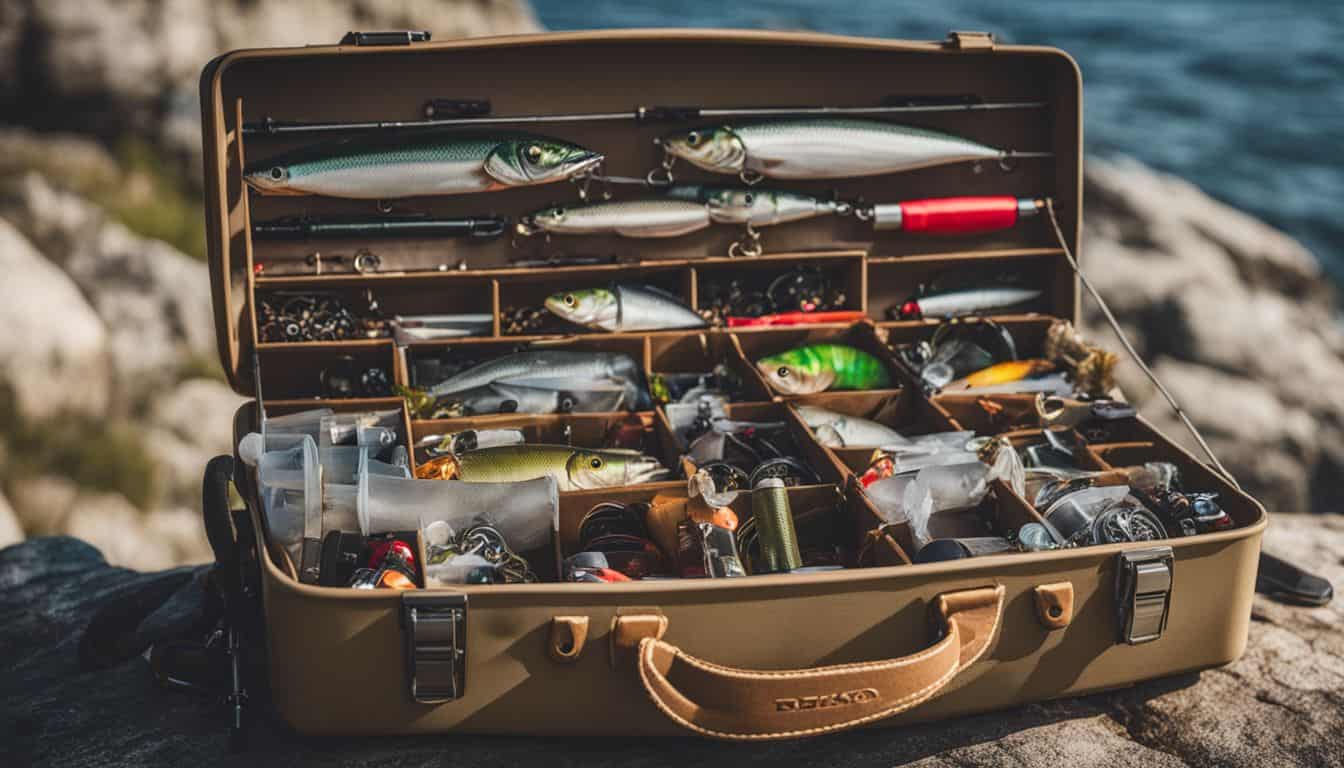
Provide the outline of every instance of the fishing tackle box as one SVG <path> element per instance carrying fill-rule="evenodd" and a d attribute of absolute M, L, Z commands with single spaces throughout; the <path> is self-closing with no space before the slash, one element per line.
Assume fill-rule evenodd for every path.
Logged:
<path fill-rule="evenodd" d="M 793 32 L 622 30 L 427 42 L 425 35 L 349 36 L 341 45 L 237 51 L 214 60 L 201 76 L 210 267 L 220 356 L 233 388 L 256 399 L 272 416 L 324 405 L 340 411 L 402 408 L 400 399 L 319 399 L 318 371 L 346 355 L 405 382 L 416 355 L 449 345 L 504 349 L 521 343 L 624 350 L 650 371 L 703 370 L 722 360 L 752 376 L 751 360 L 804 340 L 846 339 L 890 357 L 884 344 L 929 336 L 936 323 L 888 320 L 884 313 L 934 273 L 1017 270 L 1044 290 L 1030 310 L 996 318 L 1029 346 L 1037 345 L 1050 319 L 1078 317 L 1079 286 L 1060 245 L 1076 250 L 1082 210 L 1082 80 L 1074 61 L 1059 49 L 999 44 L 984 33 L 954 33 L 939 43 L 851 38 Z M 1227 663 L 1241 655 L 1247 636 L 1264 508 L 1141 419 L 1113 423 L 1091 439 L 1088 462 L 1105 465 L 1168 460 L 1180 466 L 1189 487 L 1218 492 L 1235 525 L 1229 531 L 1125 545 L 1007 554 L 912 566 L 908 530 L 885 528 L 853 475 L 861 456 L 817 445 L 808 450 L 827 461 L 865 566 L 830 573 L 598 584 L 468 585 L 455 589 L 355 590 L 307 585 L 264 534 L 255 478 L 239 460 L 234 480 L 246 502 L 260 554 L 261 605 L 270 690 L 275 709 L 300 732 L 391 733 L 693 734 L 740 741 L 821 735 L 850 727 L 936 720 L 1065 696 L 1075 696 Z M 1035 109 L 906 112 L 883 119 L 941 130 L 994 146 L 1052 152 L 1054 157 L 940 165 L 887 176 L 795 184 L 802 190 L 880 202 L 959 195 L 1007 194 L 1051 198 L 1065 243 L 1043 215 L 981 236 L 875 231 L 853 218 L 827 217 L 770 228 L 762 233 L 763 256 L 728 258 L 741 233 L 729 226 L 663 240 L 601 238 L 519 245 L 500 239 L 253 241 L 249 223 L 303 214 L 517 215 L 558 201 L 576 202 L 577 190 L 567 183 L 387 203 L 247 194 L 241 169 L 257 160 L 317 139 L 267 131 L 268 121 L 385 121 L 422 119 L 422 106 L 462 103 L 493 115 L 634 111 L 639 105 L 694 105 L 659 113 L 663 119 L 524 126 L 607 154 L 606 174 L 640 178 L 660 160 L 654 137 L 714 120 L 679 120 L 701 107 L 945 105 L 968 95 L 985 102 L 1039 102 Z M 805 265 L 831 270 L 869 321 L 854 326 L 506 338 L 498 323 L 504 307 L 536 301 L 551 290 L 645 280 L 696 304 L 708 281 Z M 374 289 L 386 313 L 491 312 L 496 317 L 490 337 L 397 346 L 390 340 L 258 343 L 257 298 L 269 291 Z M 908 377 L 889 390 L 788 397 L 774 393 L 763 378 L 748 382 L 749 398 L 793 414 L 792 402 L 810 402 L 914 432 L 1002 428 L 975 398 L 928 397 Z M 619 253 L 628 263 L 594 266 L 509 268 L 517 250 Z M 561 544 L 573 539 L 578 517 L 598 500 L 648 498 L 646 487 L 563 495 Z M 995 487 L 993 504 L 1005 525 L 1039 518 L 1005 486 Z M 470 422 L 532 424 L 539 430 L 596 416 L 496 416 Z M 237 438 L 259 427 L 254 399 L 234 415 Z M 377 272 L 351 271 L 348 256 L 367 248 L 380 258 Z M 445 424 L 421 424 L 403 410 L 405 435 L 414 439 Z M 998 413 L 1023 413 L 1012 397 L 990 397 Z M 679 180 L 720 181 L 679 165 Z M 661 409 L 641 415 L 650 429 L 664 429 Z"/>

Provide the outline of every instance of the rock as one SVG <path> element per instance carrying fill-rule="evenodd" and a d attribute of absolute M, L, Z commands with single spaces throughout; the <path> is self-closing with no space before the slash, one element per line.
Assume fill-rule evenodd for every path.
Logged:
<path fill-rule="evenodd" d="M 1266 766 L 1344 764 L 1344 709 L 1339 706 L 1344 683 L 1344 600 L 1314 609 L 1284 606 L 1256 596 L 1245 655 L 1226 667 L 1143 683 L 1115 692 L 1036 704 L 955 720 L 888 730 L 860 730 L 809 741 L 757 744 L 750 747 L 750 760 L 761 764 L 854 765 L 1105 767 L 1120 765 Z M 109 567 L 97 550 L 72 538 L 37 538 L 0 552 L 0 647 L 7 648 L 7 671 L 0 679 L 0 732 L 14 764 L 127 763 L 148 767 L 217 763 L 228 748 L 221 709 L 212 701 L 153 687 L 147 665 L 139 657 L 102 671 L 83 670 L 75 662 L 81 632 L 95 611 L 109 600 L 162 584 L 174 589 L 187 580 L 186 571 L 139 573 Z M 443 738 L 307 738 L 268 718 L 259 695 L 248 704 L 260 718 L 250 726 L 249 751 L 243 759 L 253 764 L 326 765 L 337 759 L 348 766 L 398 766 L 442 763 Z M 1265 536 L 1265 548 L 1344 587 L 1344 520 L 1336 516 L 1275 516 Z M 744 747 L 689 739 L 638 740 L 612 738 L 587 741 L 581 763 L 591 767 L 665 764 L 669 759 L 709 767 L 742 765 Z M 466 765 L 555 764 L 554 755 L 573 748 L 573 738 L 462 736 L 451 737 L 453 761 Z M 175 592 L 139 629 L 147 640 L 189 623 L 200 600 L 195 580 Z"/>
<path fill-rule="evenodd" d="M 159 509 L 145 516 L 143 526 L 149 537 L 170 550 L 170 561 L 173 565 L 211 563 L 215 559 L 205 534 L 202 518 L 198 511 L 186 508 Z M 197 468 L 197 495 L 204 466 Z"/>
<path fill-rule="evenodd" d="M 146 525 L 145 516 L 120 495 L 111 493 L 85 493 L 74 499 L 65 522 L 65 533 L 84 540 L 100 550 L 109 564 L 140 570 L 156 570 L 177 565 L 174 550 L 153 534 Z"/>
<path fill-rule="evenodd" d="M 39 475 L 32 477 L 16 477 L 10 481 L 8 493 L 19 524 L 28 536 L 46 536 L 64 533 L 67 516 L 80 490 L 76 484 L 67 478 L 53 475 Z"/>
<path fill-rule="evenodd" d="M 0 549 L 23 541 L 25 537 L 16 514 L 5 497 L 0 494 Z"/>
<path fill-rule="evenodd" d="M 1089 277 L 1107 300 L 1145 358 L 1175 394 L 1233 474 L 1274 511 L 1337 510 L 1344 502 L 1344 485 L 1336 481 L 1344 459 L 1344 339 L 1332 290 L 1318 263 L 1305 248 L 1282 233 L 1207 197 L 1192 185 L 1132 162 L 1113 163 L 1089 159 L 1085 180 L 1086 213 L 1081 256 Z M 1143 412 L 1175 439 L 1193 447 L 1159 394 L 1130 365 L 1116 374 L 1122 387 Z M 1095 306 L 1085 301 L 1083 322 L 1090 336 L 1109 347 L 1112 337 Z"/>
<path fill-rule="evenodd" d="M 244 399 L 222 382 L 206 379 L 192 379 L 153 400 L 145 442 L 146 449 L 161 470 L 161 478 L 170 497 L 183 503 L 198 504 L 202 474 L 206 463 L 215 456 L 232 452 L 232 416 Z"/>
<path fill-rule="evenodd" d="M 539 28 L 525 0 L 298 0 L 282 3 L 223 0 L 3 0 L 0 29 L 0 104 L 15 104 L 15 118 L 36 126 L 98 133 L 108 138 L 127 131 L 158 137 L 163 146 L 183 156 L 185 170 L 200 175 L 200 142 L 198 80 L 202 68 L 213 56 L 233 49 L 335 43 L 349 30 L 430 29 L 436 39 L 533 31 Z M 41 103 L 45 109 L 33 110 L 29 105 Z"/>
<path fill-rule="evenodd" d="M 9 221 L 0 218 L 0 297 L 0 383 L 0 401 L 12 399 L 15 415 L 29 421 L 67 410 L 97 415 L 106 410 L 111 386 L 106 349 L 108 336 L 103 323 L 68 276 L 39 252 Z M 0 412 L 9 410 L 1 401 Z"/>
<path fill-rule="evenodd" d="M 123 402 L 136 402 L 175 380 L 185 358 L 215 355 L 215 339 L 208 269 L 204 263 L 196 261 L 160 241 L 139 237 L 108 217 L 103 210 L 72 193 L 59 190 L 38 173 L 28 173 L 7 198 L 3 213 L 75 281 L 106 327 L 106 342 Z"/>

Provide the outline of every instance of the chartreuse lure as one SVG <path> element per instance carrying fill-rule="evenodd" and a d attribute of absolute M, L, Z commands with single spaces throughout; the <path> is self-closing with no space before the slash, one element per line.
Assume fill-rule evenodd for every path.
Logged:
<path fill-rule="evenodd" d="M 881 361 L 872 354 L 847 345 L 830 343 L 817 343 L 806 345 L 759 359 L 756 363 L 757 367 L 775 389 L 785 394 L 809 394 L 830 390 L 861 390 L 891 387 L 890 373 Z"/>

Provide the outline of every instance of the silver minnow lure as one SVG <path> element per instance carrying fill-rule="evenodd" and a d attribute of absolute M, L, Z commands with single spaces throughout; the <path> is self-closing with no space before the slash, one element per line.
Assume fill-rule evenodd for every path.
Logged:
<path fill-rule="evenodd" d="M 595 381 L 616 378 L 633 384 L 640 381 L 640 369 L 631 357 L 618 353 L 552 350 L 530 350 L 507 355 L 481 363 L 451 377 L 430 389 L 430 394 L 439 397 L 498 382 L 506 382 L 527 386 L 530 380 L 546 380 Z"/>
<path fill-rule="evenodd" d="M 679 199 L 700 201 L 706 206 L 710 219 L 714 222 L 762 227 L 839 213 L 845 208 L 844 204 L 834 201 L 824 200 L 805 194 L 769 189 L 713 187 L 709 186 L 678 186 L 669 190 L 666 195 Z"/>
<path fill-rule="evenodd" d="M 517 225 L 517 232 L 523 236 L 541 233 L 590 235 L 595 234 L 614 234 L 634 238 L 660 238 L 680 236 L 706 228 L 712 223 L 705 204 L 675 199 L 654 199 L 648 200 L 605 202 L 579 206 L 546 208 L 523 218 Z"/>
<path fill-rule="evenodd" d="M 900 319 L 919 319 L 923 317 L 951 317 L 1007 308 L 1033 301 L 1042 295 L 1042 290 L 1033 288 L 1005 286 L 962 290 L 931 294 L 911 299 L 902 304 L 897 311 Z"/>
<path fill-rule="evenodd" d="M 1004 151 L 952 135 L 924 129 L 871 120 L 830 118 L 802 118 L 778 120 L 735 126 L 707 127 L 664 137 L 659 141 L 667 153 L 713 173 L 753 174 L 774 179 L 827 179 L 880 175 L 928 165 L 961 161 L 999 159 Z"/>
<path fill-rule="evenodd" d="M 307 149 L 293 155 L 268 160 L 249 170 L 244 177 L 251 188 L 268 195 L 307 194 L 346 198 L 385 199 L 430 195 L 463 194 L 561 181 L 594 168 L 604 160 L 600 154 L 566 142 L 550 138 L 521 136 L 470 137 L 441 135 L 397 144 L 364 145 L 349 143 Z"/>
<path fill-rule="evenodd" d="M 908 439 L 895 430 L 875 421 L 848 415 L 809 405 L 797 405 L 797 410 L 804 420 L 815 432 L 819 442 L 828 447 L 875 447 L 908 443 Z"/>
<path fill-rule="evenodd" d="M 630 285 L 617 285 L 610 288 L 589 288 L 554 294 L 544 301 L 544 306 L 558 317 L 591 328 L 607 331 L 644 331 L 703 327 L 707 324 L 700 316 L 674 296 L 656 288 Z"/>

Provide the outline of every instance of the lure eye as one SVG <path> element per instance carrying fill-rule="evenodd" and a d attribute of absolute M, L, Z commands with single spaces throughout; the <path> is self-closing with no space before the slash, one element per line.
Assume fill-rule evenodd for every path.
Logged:
<path fill-rule="evenodd" d="M 271 178 L 276 181 L 283 179 L 284 175 L 284 170 L 280 167 L 277 166 L 272 168 L 269 173 Z"/>
<path fill-rule="evenodd" d="M 778 378 L 788 378 L 790 374 L 790 370 L 787 366 L 782 366 L 778 368 L 777 373 Z"/>
<path fill-rule="evenodd" d="M 570 294 L 566 294 L 562 299 L 563 303 L 567 306 L 572 307 L 576 304 L 576 299 L 574 295 Z"/>
<path fill-rule="evenodd" d="M 743 199 L 745 204 L 749 206 L 754 203 L 754 195 L 750 193 L 745 194 Z"/>
<path fill-rule="evenodd" d="M 590 458 L 590 467 L 595 470 L 599 470 L 603 467 L 603 462 L 601 458 L 597 457 Z"/>
<path fill-rule="evenodd" d="M 525 151 L 527 158 L 534 163 L 540 161 L 543 153 L 540 146 L 534 144 L 528 146 Z"/>
<path fill-rule="evenodd" d="M 687 133 L 686 140 L 687 145 L 691 147 L 697 147 L 702 141 L 703 137 L 698 132 L 694 132 Z"/>

